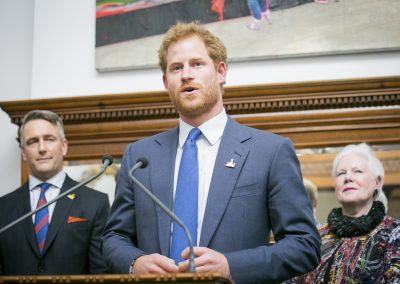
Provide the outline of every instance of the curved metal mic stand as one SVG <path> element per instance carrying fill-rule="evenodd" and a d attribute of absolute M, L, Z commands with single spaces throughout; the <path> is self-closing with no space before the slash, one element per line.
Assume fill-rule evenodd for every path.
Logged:
<path fill-rule="evenodd" d="M 147 165 L 147 160 L 141 157 L 134 166 L 129 172 L 129 176 L 155 203 L 163 209 L 163 211 L 167 213 L 183 230 L 188 240 L 190 252 L 189 250 L 189 266 L 187 272 L 195 272 L 194 256 L 192 239 L 190 234 L 187 228 L 183 222 L 167 207 L 149 190 L 139 181 L 132 175 L 134 171 L 139 168 L 145 168 Z"/>

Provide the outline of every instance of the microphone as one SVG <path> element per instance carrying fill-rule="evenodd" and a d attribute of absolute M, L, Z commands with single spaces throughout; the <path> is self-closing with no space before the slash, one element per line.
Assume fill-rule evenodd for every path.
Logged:
<path fill-rule="evenodd" d="M 113 157 L 111 155 L 107 154 L 102 157 L 102 161 L 104 168 L 104 170 L 113 163 Z M 101 173 L 102 174 L 104 171 Z"/>
<path fill-rule="evenodd" d="M 136 164 L 132 167 L 129 173 L 130 178 L 134 181 L 134 183 L 138 185 L 141 190 L 149 197 L 170 217 L 182 228 L 187 238 L 189 246 L 190 251 L 189 252 L 189 266 L 187 272 L 195 272 L 194 256 L 192 239 L 190 234 L 185 224 L 181 221 L 179 217 L 175 214 L 166 206 L 148 189 L 138 180 L 133 176 L 133 172 L 139 168 L 146 168 L 148 164 L 148 159 L 142 157 L 137 160 Z"/>
<path fill-rule="evenodd" d="M 68 195 L 80 187 L 87 184 L 98 177 L 102 174 L 104 173 L 108 166 L 110 166 L 113 162 L 113 157 L 110 155 L 105 155 L 102 159 L 103 166 L 102 168 L 98 173 L 82 182 L 74 186 L 61 194 L 60 194 L 55 198 L 39 207 L 32 211 L 24 215 L 11 223 L 0 229 L 0 234 L 29 217 L 33 215 L 42 209 L 46 207 L 60 199 L 65 196 Z"/>

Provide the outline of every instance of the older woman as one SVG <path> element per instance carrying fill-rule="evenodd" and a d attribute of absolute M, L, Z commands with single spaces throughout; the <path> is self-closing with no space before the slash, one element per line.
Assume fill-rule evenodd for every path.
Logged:
<path fill-rule="evenodd" d="M 371 148 L 366 143 L 355 145 L 348 145 L 337 155 L 333 164 L 332 175 L 334 179 L 337 200 L 341 204 L 341 208 L 332 209 L 328 217 L 328 223 L 320 228 L 322 243 L 322 256 L 320 265 L 313 272 L 291 280 L 292 283 L 400 283 L 400 220 L 385 215 L 385 209 L 383 204 L 376 200 L 381 193 L 384 179 L 384 170 L 380 161 L 375 157 Z"/>

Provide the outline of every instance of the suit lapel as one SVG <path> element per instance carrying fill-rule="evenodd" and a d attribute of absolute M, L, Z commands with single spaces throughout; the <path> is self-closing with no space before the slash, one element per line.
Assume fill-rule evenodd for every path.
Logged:
<path fill-rule="evenodd" d="M 243 165 L 247 157 L 249 151 L 248 147 L 244 146 L 243 142 L 251 138 L 243 126 L 240 125 L 229 118 L 223 135 L 221 141 L 215 163 L 206 206 L 200 241 L 200 246 L 208 246 L 222 218 L 232 194 Z M 235 166 L 233 167 L 229 167 L 225 165 L 233 159 Z"/>
<path fill-rule="evenodd" d="M 169 208 L 172 210 L 173 198 L 173 191 L 174 169 L 176 155 L 178 143 L 179 132 L 178 127 L 156 138 L 154 148 L 151 154 L 150 172 L 155 173 L 155 175 L 151 177 L 151 181 L 153 193 Z M 171 224 L 171 219 L 160 207 L 156 205 L 160 248 L 163 255 L 169 255 Z"/>
<path fill-rule="evenodd" d="M 18 216 L 22 216 L 26 214 L 31 211 L 30 197 L 29 186 L 29 182 L 26 182 L 22 187 L 18 189 L 17 203 L 16 201 L 17 206 Z M 22 227 L 28 242 L 37 256 L 41 256 L 40 255 L 36 241 L 34 230 L 34 227 L 31 215 L 30 217 L 20 223 Z"/>
<path fill-rule="evenodd" d="M 45 245 L 43 251 L 44 255 L 50 245 L 53 241 L 59 230 L 61 225 L 66 219 L 66 217 L 74 201 L 66 197 L 64 197 L 57 201 L 53 213 L 46 238 Z M 59 194 L 61 194 L 76 184 L 73 180 L 66 176 L 65 180 L 61 189 Z"/>

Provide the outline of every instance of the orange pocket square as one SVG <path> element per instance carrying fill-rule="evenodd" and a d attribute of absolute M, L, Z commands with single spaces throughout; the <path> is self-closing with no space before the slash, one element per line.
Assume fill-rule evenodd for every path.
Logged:
<path fill-rule="evenodd" d="M 71 216 L 69 216 L 67 222 L 67 223 L 82 222 L 88 221 L 88 219 L 86 218 L 82 218 Z"/>

